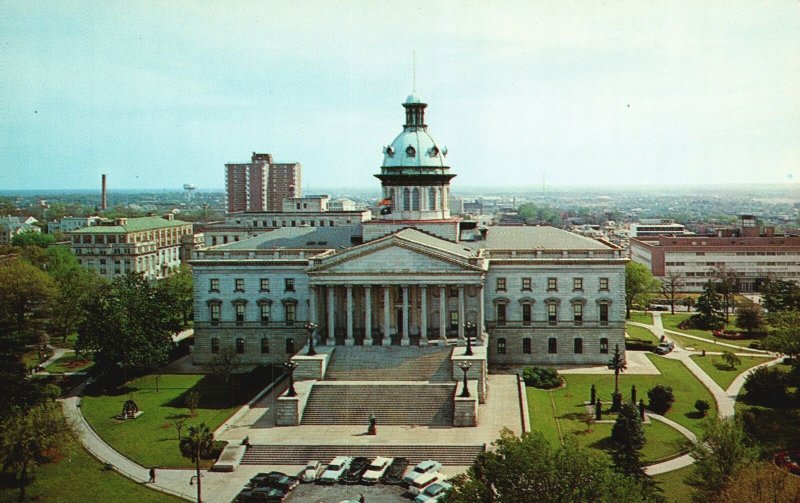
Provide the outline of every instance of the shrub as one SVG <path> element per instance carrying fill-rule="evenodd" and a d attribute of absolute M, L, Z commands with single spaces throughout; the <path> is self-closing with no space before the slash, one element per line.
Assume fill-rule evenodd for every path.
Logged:
<path fill-rule="evenodd" d="M 562 378 L 558 374 L 556 370 L 551 368 L 537 367 L 526 367 L 523 372 L 523 379 L 526 385 L 542 389 L 552 389 L 560 386 L 562 382 Z"/>
<path fill-rule="evenodd" d="M 210 451 L 208 457 L 202 457 L 205 459 L 218 459 L 225 447 L 228 445 L 227 441 L 218 440 L 214 440 Z"/>
<path fill-rule="evenodd" d="M 783 405 L 787 397 L 787 385 L 785 377 L 782 372 L 777 369 L 768 367 L 759 367 L 754 370 L 746 377 L 744 387 L 748 403 L 770 406 L 776 406 Z"/>
<path fill-rule="evenodd" d="M 649 401 L 648 408 L 653 411 L 659 414 L 663 414 L 668 411 L 675 400 L 673 391 L 671 387 L 662 385 L 657 385 L 649 390 L 648 390 L 647 394 Z"/>
<path fill-rule="evenodd" d="M 695 402 L 695 407 L 700 415 L 704 417 L 706 416 L 710 407 L 709 403 L 705 400 L 699 399 Z"/>

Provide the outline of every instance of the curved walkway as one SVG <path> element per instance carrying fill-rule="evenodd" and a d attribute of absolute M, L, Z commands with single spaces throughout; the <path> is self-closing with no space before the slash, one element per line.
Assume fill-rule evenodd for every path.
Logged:
<path fill-rule="evenodd" d="M 688 454 L 683 454 L 672 459 L 651 465 L 645 467 L 645 473 L 650 476 L 673 471 L 691 465 L 695 460 Z M 697 444 L 697 437 L 691 430 L 661 415 L 646 411 L 647 415 L 651 418 L 662 422 L 677 430 L 690 440 L 693 444 Z"/>

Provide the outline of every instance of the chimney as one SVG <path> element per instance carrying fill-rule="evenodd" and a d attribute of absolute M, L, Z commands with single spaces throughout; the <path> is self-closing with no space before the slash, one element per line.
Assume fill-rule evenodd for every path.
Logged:
<path fill-rule="evenodd" d="M 106 179 L 106 174 L 102 174 L 102 191 L 101 206 L 101 210 L 106 210 L 107 208 L 107 200 Z"/>

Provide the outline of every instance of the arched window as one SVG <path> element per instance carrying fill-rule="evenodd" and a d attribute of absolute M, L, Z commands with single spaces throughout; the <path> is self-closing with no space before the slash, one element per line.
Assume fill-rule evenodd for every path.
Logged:
<path fill-rule="evenodd" d="M 549 338 L 548 341 L 548 353 L 552 354 L 556 354 L 557 352 L 557 339 L 555 338 Z"/>
<path fill-rule="evenodd" d="M 403 191 L 403 210 L 408 211 L 410 211 L 411 205 L 411 200 L 410 191 L 407 187 Z"/>
<path fill-rule="evenodd" d="M 245 349 L 245 343 L 243 338 L 237 338 L 235 342 L 236 346 L 236 353 L 239 354 L 243 354 Z"/>
<path fill-rule="evenodd" d="M 604 354 L 608 354 L 609 351 L 608 346 L 608 339 L 606 338 L 601 338 L 600 341 L 600 353 Z"/>
<path fill-rule="evenodd" d="M 428 209 L 431 210 L 436 210 L 437 200 L 436 193 L 436 189 L 432 187 L 431 187 L 428 192 L 428 199 L 429 197 L 428 205 Z"/>
<path fill-rule="evenodd" d="M 421 210 L 420 209 L 420 195 L 419 188 L 415 187 L 412 192 L 412 210 L 417 211 Z"/>
<path fill-rule="evenodd" d="M 499 337 L 497 340 L 497 353 L 500 354 L 506 354 L 506 339 L 503 337 Z"/>
<path fill-rule="evenodd" d="M 212 338 L 211 341 L 211 352 L 215 354 L 220 352 L 219 351 L 219 338 Z"/>
<path fill-rule="evenodd" d="M 269 338 L 265 337 L 261 339 L 261 354 L 269 354 L 270 350 L 270 343 Z"/>
<path fill-rule="evenodd" d="M 531 354 L 532 352 L 532 347 L 531 338 L 523 338 L 523 353 L 527 354 Z"/>
<path fill-rule="evenodd" d="M 577 354 L 582 354 L 583 352 L 583 339 L 581 338 L 575 338 L 574 341 L 574 353 Z"/>

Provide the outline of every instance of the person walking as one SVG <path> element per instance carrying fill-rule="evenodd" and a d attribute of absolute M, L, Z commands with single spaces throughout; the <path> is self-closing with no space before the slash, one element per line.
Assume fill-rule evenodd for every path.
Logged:
<path fill-rule="evenodd" d="M 365 498 L 363 494 L 360 494 L 359 503 L 365 503 Z"/>
<path fill-rule="evenodd" d="M 149 477 L 150 475 L 149 483 L 155 483 L 156 481 L 156 471 L 154 467 L 151 467 L 149 471 Z"/>

